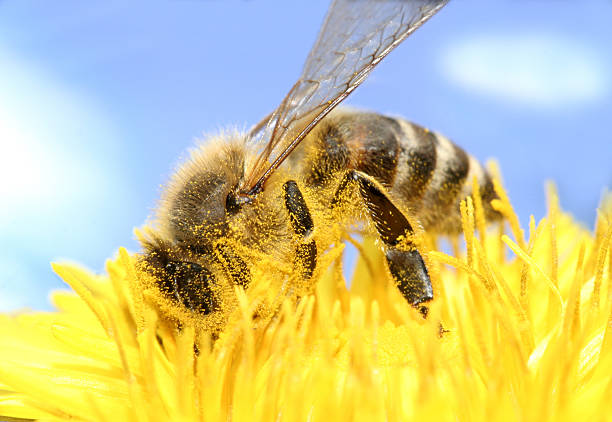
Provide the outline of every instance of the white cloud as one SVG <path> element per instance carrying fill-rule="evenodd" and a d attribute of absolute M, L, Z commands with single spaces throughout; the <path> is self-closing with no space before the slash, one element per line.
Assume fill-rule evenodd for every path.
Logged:
<path fill-rule="evenodd" d="M 610 87 L 609 71 L 596 53 L 589 46 L 567 38 L 544 34 L 531 34 L 504 36 L 484 34 L 476 37 L 462 40 L 451 45 L 444 51 L 440 61 L 442 72 L 449 80 L 473 92 L 526 106 L 541 108 L 571 107 L 598 101 L 606 96 Z"/>

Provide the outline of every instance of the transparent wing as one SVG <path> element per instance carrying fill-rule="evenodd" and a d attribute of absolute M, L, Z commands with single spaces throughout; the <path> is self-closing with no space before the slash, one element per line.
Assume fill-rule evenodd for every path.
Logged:
<path fill-rule="evenodd" d="M 356 88 L 385 56 L 423 23 L 445 5 L 448 0 L 334 0 L 328 12 L 316 42 L 307 59 L 301 76 L 277 109 L 255 127 L 249 137 L 249 146 L 255 149 L 255 160 L 248 164 L 242 192 L 256 193 L 262 189 L 264 182 L 319 121 Z"/>

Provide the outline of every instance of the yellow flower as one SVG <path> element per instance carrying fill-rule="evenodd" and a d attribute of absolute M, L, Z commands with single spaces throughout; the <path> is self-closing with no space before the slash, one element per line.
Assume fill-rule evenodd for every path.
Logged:
<path fill-rule="evenodd" d="M 449 255 L 435 251 L 436 238 L 425 239 L 426 256 L 437 294 L 426 320 L 408 306 L 389 280 L 381 254 L 370 238 L 363 241 L 355 278 L 347 291 L 342 274 L 340 248 L 327 254 L 328 270 L 319 276 L 315 293 L 297 301 L 285 300 L 273 316 L 253 323 L 257 292 L 236 290 L 235 310 L 217 339 L 211 341 L 208 323 L 185 314 L 167 318 L 174 310 L 146 286 L 131 257 L 124 249 L 108 266 L 108 276 L 96 276 L 73 265 L 54 265 L 54 269 L 77 293 L 54 293 L 53 300 L 58 312 L 0 315 L 0 420 L 165 421 L 231 421 L 440 420 L 608 421 L 612 408 L 612 213 L 609 205 L 601 208 L 593 236 L 560 211 L 552 189 L 548 216 L 537 224 L 532 218 L 525 236 L 506 196 L 498 186 L 502 198 L 494 205 L 507 217 L 513 238 L 498 230 L 485 230 L 479 196 L 462 204 L 466 251 Z"/>

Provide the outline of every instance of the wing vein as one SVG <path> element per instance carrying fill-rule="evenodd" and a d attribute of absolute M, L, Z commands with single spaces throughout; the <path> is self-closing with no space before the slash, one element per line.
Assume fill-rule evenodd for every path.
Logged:
<path fill-rule="evenodd" d="M 334 0 L 326 16 L 321 30 L 308 56 L 301 75 L 276 110 L 254 128 L 249 135 L 248 142 L 255 159 L 247 164 L 244 181 L 241 186 L 241 193 L 254 196 L 261 191 L 267 179 L 322 119 L 361 84 L 377 64 L 405 39 L 446 4 L 448 0 Z"/>

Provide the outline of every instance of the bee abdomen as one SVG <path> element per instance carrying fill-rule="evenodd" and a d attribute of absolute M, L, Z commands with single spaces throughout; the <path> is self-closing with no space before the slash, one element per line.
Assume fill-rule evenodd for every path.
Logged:
<path fill-rule="evenodd" d="M 367 112 L 341 111 L 329 119 L 318 131 L 313 155 L 306 165 L 307 183 L 313 186 L 320 186 L 337 179 L 337 175 L 350 170 L 357 170 L 373 177 L 387 189 L 393 198 L 408 207 L 408 211 L 427 229 L 445 233 L 461 232 L 460 201 L 472 193 L 473 178 L 477 178 L 486 218 L 495 219 L 500 216 L 490 207 L 490 201 L 496 197 L 490 176 L 478 161 L 445 137 L 402 119 Z"/>
<path fill-rule="evenodd" d="M 394 119 L 375 113 L 356 112 L 342 113 L 323 124 L 316 139 L 318 144 L 314 151 L 316 151 L 313 163 L 308 170 L 308 183 L 317 186 L 334 179 L 334 175 L 350 169 L 358 170 L 376 178 L 379 182 L 388 187 L 392 185 L 395 176 L 400 149 L 400 142 L 402 131 L 399 123 Z"/>
<path fill-rule="evenodd" d="M 419 126 L 398 119 L 398 124 L 401 129 L 400 143 L 401 147 L 401 152 L 396 163 L 397 167 L 393 190 L 400 194 L 400 196 L 411 204 L 413 208 L 425 197 L 430 186 L 435 173 L 438 160 L 438 153 L 437 148 L 438 142 L 435 134 Z"/>
<path fill-rule="evenodd" d="M 406 201 L 425 229 L 433 229 L 440 232 L 449 233 L 462 231 L 459 207 L 460 201 L 472 193 L 472 184 L 475 177 L 478 182 L 487 218 L 496 218 L 496 213 L 490 208 L 490 201 L 496 197 L 489 174 L 476 159 L 445 137 L 404 120 L 396 119 L 402 130 L 402 136 L 400 140 L 401 151 L 398 157 L 396 175 L 391 192 Z"/>

